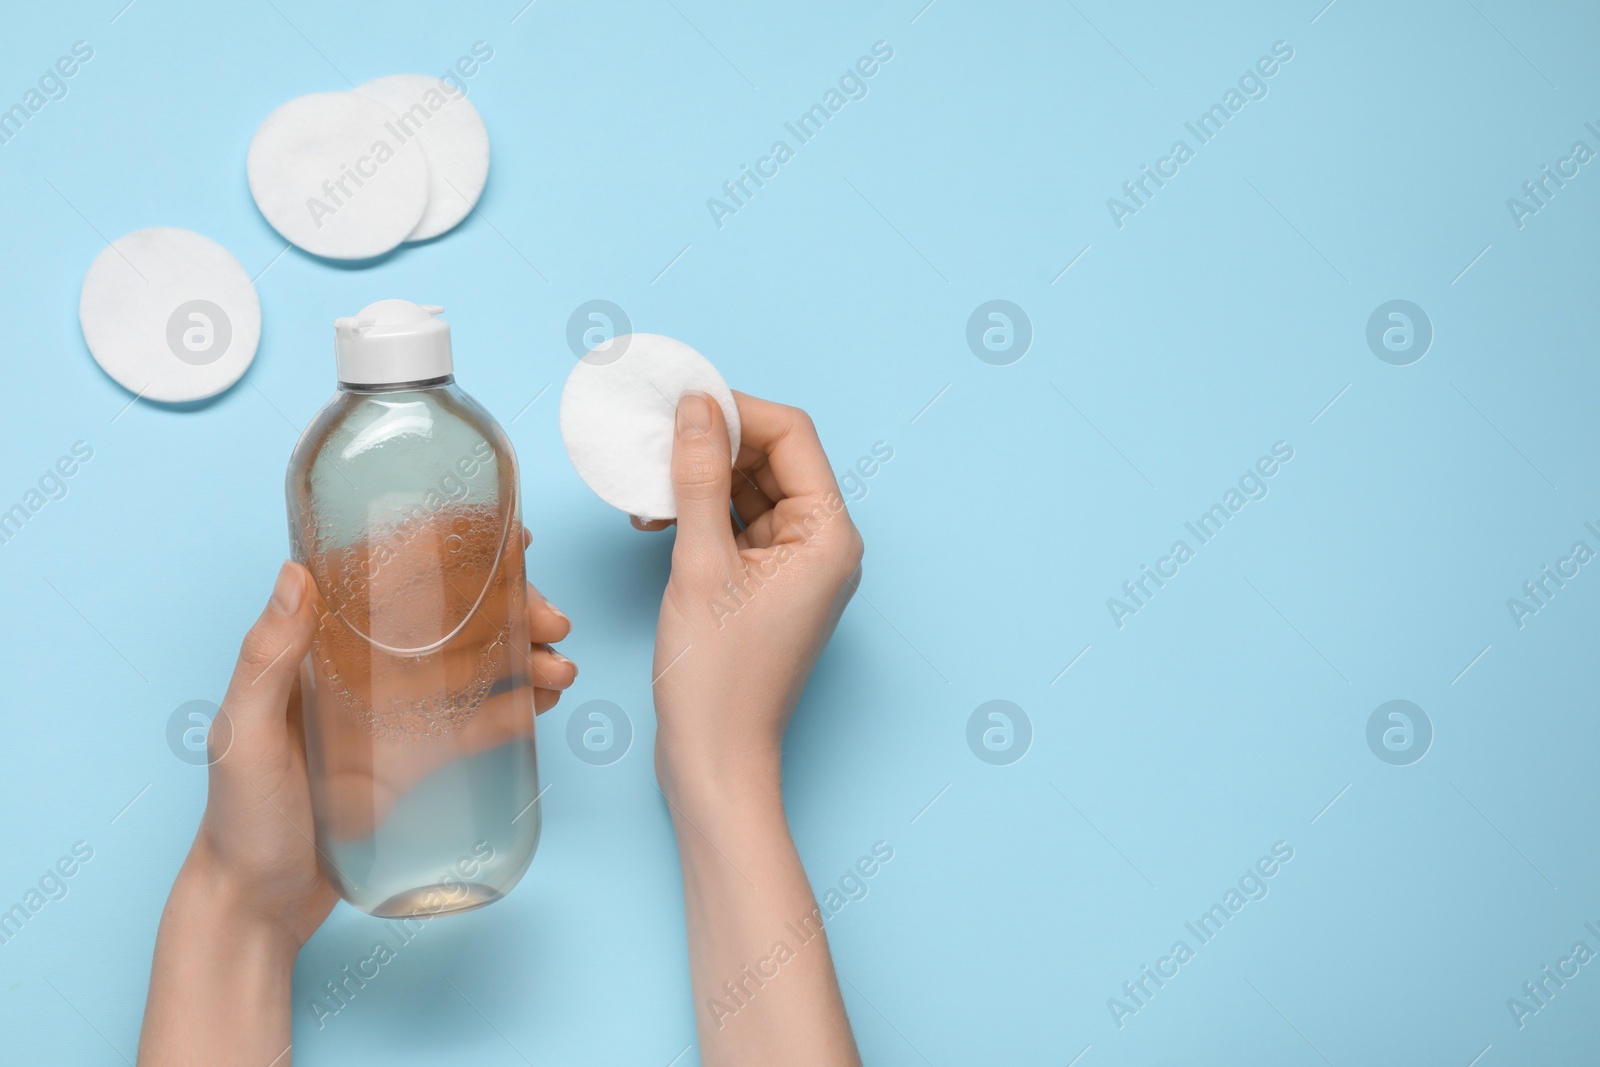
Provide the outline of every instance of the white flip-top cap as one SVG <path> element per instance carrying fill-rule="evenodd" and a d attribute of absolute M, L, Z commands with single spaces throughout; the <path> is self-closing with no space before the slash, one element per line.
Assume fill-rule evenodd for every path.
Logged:
<path fill-rule="evenodd" d="M 445 309 L 434 305 L 420 305 L 401 299 L 385 299 L 369 305 L 354 316 L 335 319 L 337 377 L 340 382 L 352 385 L 382 385 L 435 379 L 452 374 L 453 366 L 449 324 L 438 317 Z"/>

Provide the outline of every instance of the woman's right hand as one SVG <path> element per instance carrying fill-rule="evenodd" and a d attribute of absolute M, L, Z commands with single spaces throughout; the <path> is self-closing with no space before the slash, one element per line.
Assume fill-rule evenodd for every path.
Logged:
<path fill-rule="evenodd" d="M 750 1064 L 860 1067 L 823 927 L 823 920 L 788 829 L 781 792 L 781 743 L 794 706 L 859 579 L 862 540 L 850 519 L 811 420 L 799 410 L 736 394 L 742 429 L 740 454 L 731 458 L 722 408 L 703 395 L 687 395 L 678 402 L 672 466 L 678 518 L 671 570 L 660 611 L 654 660 L 657 776 L 672 813 L 682 869 L 691 976 L 702 1063 L 714 1067 Z M 795 939 L 792 956 L 774 952 L 776 939 Z"/>
<path fill-rule="evenodd" d="M 758 792 L 777 795 L 782 737 L 806 681 L 858 582 L 863 541 L 850 518 L 812 422 L 802 410 L 735 393 L 742 429 L 740 454 L 730 460 L 728 432 L 721 406 L 702 394 L 688 394 L 678 402 L 672 473 L 678 509 L 676 541 L 658 624 L 653 671 L 657 718 L 656 765 L 662 789 L 675 804 L 694 806 Z M 646 529 L 667 525 L 635 523 Z"/>

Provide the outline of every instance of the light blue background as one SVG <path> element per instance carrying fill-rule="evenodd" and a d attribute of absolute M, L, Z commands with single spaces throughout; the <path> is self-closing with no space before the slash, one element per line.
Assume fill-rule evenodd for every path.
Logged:
<path fill-rule="evenodd" d="M 0 749 L 0 906 L 10 906 L 78 839 L 96 856 L 0 955 L 0 1024 L 9 1063 L 115 1064 L 133 1056 L 159 908 L 203 806 L 205 775 L 168 752 L 164 724 L 181 702 L 218 697 L 286 548 L 281 474 L 298 432 L 333 390 L 330 320 L 384 296 L 444 304 L 453 325 L 460 381 L 507 425 L 523 462 L 533 579 L 572 616 L 580 681 L 540 728 L 545 840 L 517 893 L 486 911 L 433 924 L 320 1032 L 306 1002 L 322 981 L 369 952 L 376 923 L 342 905 L 302 954 L 296 976 L 296 1063 L 696 1063 L 675 851 L 651 766 L 650 646 L 671 537 L 639 535 L 580 484 L 561 450 L 555 419 L 571 310 L 596 297 L 708 354 L 734 387 L 808 408 L 839 471 L 883 441 L 895 452 L 851 510 L 868 543 L 865 582 L 814 677 L 789 738 L 786 792 L 812 882 L 823 889 L 881 839 L 896 853 L 829 933 L 860 1045 L 871 1064 L 1571 1064 L 1600 1056 L 1600 963 L 1590 964 L 1519 1031 L 1505 1003 L 1600 921 L 1595 712 L 1600 565 L 1591 564 L 1519 631 L 1505 602 L 1598 522 L 1595 256 L 1600 172 L 1592 163 L 1519 231 L 1505 202 L 1600 120 L 1599 19 L 1591 5 L 1452 0 L 1189 4 L 893 2 L 738 5 L 698 1 L 355 4 L 114 1 L 6 6 L 0 96 L 7 105 L 80 38 L 96 55 L 0 155 L 6 390 L 0 507 L 11 505 L 80 438 L 96 456 L 0 553 L 6 688 Z M 341 269 L 289 250 L 254 210 L 243 175 L 247 141 L 264 115 L 290 97 L 396 72 L 440 72 L 481 39 L 495 55 L 468 84 L 493 136 L 494 166 L 480 212 L 454 233 L 365 269 Z M 193 411 L 131 401 L 86 354 L 75 317 L 80 279 L 105 240 L 153 224 L 193 228 L 222 242 L 259 280 L 265 331 L 256 363 L 235 389 Z M 1280 439 L 1295 459 L 1123 629 L 1105 603 Z M 880 39 L 895 55 L 828 127 L 719 230 L 704 204 Z M 1295 57 L 1139 214 L 1114 226 L 1105 203 L 1281 39 Z M 1120 1030 L 1106 1005 L 1279 839 L 1295 859 Z M 1406 368 L 1378 361 L 1363 337 L 1372 309 L 1395 297 L 1418 302 L 1435 326 L 1431 352 Z M 606 768 L 579 763 L 563 739 L 572 707 L 615 700 L 637 728 L 633 750 Z M 1366 747 L 1367 716 L 1394 697 L 1423 706 L 1437 735 L 1420 763 L 1390 767 Z M 1020 362 L 993 367 L 966 348 L 967 315 L 994 297 L 1022 305 L 1036 334 Z M 991 698 L 1024 707 L 1035 735 L 1021 762 L 990 767 L 966 748 L 967 717 Z"/>

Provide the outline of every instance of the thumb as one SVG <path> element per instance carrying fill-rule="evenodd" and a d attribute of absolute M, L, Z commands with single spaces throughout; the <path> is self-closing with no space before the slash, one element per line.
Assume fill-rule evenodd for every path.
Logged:
<path fill-rule="evenodd" d="M 674 547 L 674 562 L 685 552 L 700 558 L 731 555 L 734 547 L 730 511 L 732 465 L 726 421 L 720 405 L 703 393 L 693 392 L 685 394 L 678 400 L 672 461 L 672 478 L 676 501 L 678 534 Z"/>
<path fill-rule="evenodd" d="M 312 578 L 301 565 L 286 561 L 280 570 L 268 604 L 241 643 L 239 656 L 223 705 L 235 728 L 248 730 L 257 725 L 282 720 L 302 662 L 310 648 L 317 618 L 310 602 Z"/>

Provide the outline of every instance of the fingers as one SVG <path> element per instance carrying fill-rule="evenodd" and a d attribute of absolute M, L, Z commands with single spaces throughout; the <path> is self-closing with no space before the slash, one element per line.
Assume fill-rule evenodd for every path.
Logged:
<path fill-rule="evenodd" d="M 570 634 L 571 624 L 567 616 L 547 600 L 532 584 L 528 583 L 526 587 L 526 608 L 531 642 L 535 644 L 558 642 Z"/>
<path fill-rule="evenodd" d="M 648 532 L 657 532 L 665 529 L 673 525 L 675 520 L 670 519 L 644 520 L 636 516 L 630 515 L 630 522 L 635 529 Z"/>
<path fill-rule="evenodd" d="M 781 497 L 813 495 L 818 496 L 838 492 L 837 483 L 810 417 L 804 411 L 735 392 L 741 422 L 741 445 L 740 466 L 771 499 L 778 500 L 771 490 L 776 489 Z"/>
<path fill-rule="evenodd" d="M 747 528 L 762 515 L 771 510 L 775 502 L 762 486 L 745 471 L 736 469 L 734 475 L 732 491 L 732 499 L 734 510 L 742 526 Z"/>
<path fill-rule="evenodd" d="M 289 697 L 304 657 L 310 649 L 317 618 L 311 604 L 312 580 L 308 572 L 298 564 L 286 561 L 280 570 L 268 604 L 242 642 L 236 667 L 223 704 L 235 729 L 244 732 L 266 725 L 284 724 Z"/>
<path fill-rule="evenodd" d="M 729 509 L 732 469 L 727 428 L 721 406 L 702 393 L 688 393 L 679 399 L 672 459 L 672 478 L 677 507 L 678 534 L 674 547 L 674 566 L 691 559 L 700 565 L 712 559 L 729 559 L 735 551 Z"/>
<path fill-rule="evenodd" d="M 528 660 L 529 667 L 535 688 L 561 691 L 571 687 L 578 674 L 577 666 L 568 658 L 545 645 L 535 645 Z"/>
<path fill-rule="evenodd" d="M 536 714 L 541 714 L 556 705 L 562 692 L 574 683 L 579 670 L 572 661 L 550 647 L 551 643 L 564 639 L 571 631 L 571 621 L 529 582 L 526 591 L 527 613 L 532 650 L 527 662 L 534 684 L 534 705 Z"/>

